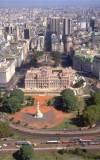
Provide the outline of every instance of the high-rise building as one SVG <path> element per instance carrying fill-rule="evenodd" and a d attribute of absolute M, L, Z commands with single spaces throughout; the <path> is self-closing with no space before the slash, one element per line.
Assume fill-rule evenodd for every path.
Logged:
<path fill-rule="evenodd" d="M 95 17 L 92 17 L 90 20 L 90 26 L 93 32 L 95 29 Z"/>
<path fill-rule="evenodd" d="M 46 32 L 45 41 L 45 49 L 47 52 L 51 52 L 52 47 L 51 46 L 51 32 L 49 31 Z"/>
<path fill-rule="evenodd" d="M 24 39 L 30 39 L 29 29 L 24 29 Z"/>
<path fill-rule="evenodd" d="M 72 20 L 70 19 L 64 19 L 63 24 L 63 34 L 66 35 L 70 35 L 72 32 Z"/>
<path fill-rule="evenodd" d="M 59 17 L 53 17 L 55 18 L 50 18 L 48 21 L 48 29 L 52 32 L 50 33 L 54 33 L 58 35 L 59 33 L 60 35 L 60 23 L 61 21 Z"/>

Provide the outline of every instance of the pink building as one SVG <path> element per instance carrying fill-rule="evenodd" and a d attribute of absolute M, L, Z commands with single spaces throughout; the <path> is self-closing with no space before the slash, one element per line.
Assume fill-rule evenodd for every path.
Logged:
<path fill-rule="evenodd" d="M 69 68 L 64 69 L 60 67 L 56 68 L 46 67 L 43 67 L 39 68 L 33 68 L 27 71 L 25 79 L 25 90 L 32 91 L 36 91 L 34 90 L 41 91 L 58 91 L 58 92 L 64 89 L 69 88 L 71 87 L 75 77 L 76 72 L 73 69 Z"/>

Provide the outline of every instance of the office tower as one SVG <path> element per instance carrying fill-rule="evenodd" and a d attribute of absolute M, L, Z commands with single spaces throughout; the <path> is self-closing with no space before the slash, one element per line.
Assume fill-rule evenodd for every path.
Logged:
<path fill-rule="evenodd" d="M 50 33 L 54 33 L 58 35 L 60 32 L 60 18 L 58 17 L 54 17 L 56 18 L 52 18 L 48 19 L 48 29 L 52 32 Z"/>
<path fill-rule="evenodd" d="M 90 26 L 92 30 L 93 32 L 95 28 L 95 17 L 92 17 L 90 20 Z"/>
<path fill-rule="evenodd" d="M 64 19 L 63 24 L 63 34 L 67 36 L 72 34 L 72 20 L 70 19 Z"/>
<path fill-rule="evenodd" d="M 47 52 L 51 52 L 52 47 L 51 46 L 51 32 L 49 31 L 46 32 L 45 41 L 45 49 Z"/>
<path fill-rule="evenodd" d="M 30 39 L 29 29 L 24 29 L 24 39 Z"/>

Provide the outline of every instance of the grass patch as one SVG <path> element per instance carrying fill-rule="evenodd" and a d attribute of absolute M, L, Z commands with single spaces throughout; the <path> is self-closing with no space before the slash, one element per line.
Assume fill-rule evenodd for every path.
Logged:
<path fill-rule="evenodd" d="M 68 160 L 66 159 L 71 160 L 86 160 L 80 156 L 75 155 L 71 154 L 67 153 L 69 154 L 66 153 L 62 155 L 58 154 L 60 153 L 54 152 L 39 152 L 41 153 L 36 154 L 38 153 L 35 153 L 35 159 L 38 160 Z"/>
<path fill-rule="evenodd" d="M 36 160 L 95 160 L 91 158 L 91 159 L 90 158 L 77 155 L 76 154 L 66 153 L 61 154 L 55 151 L 47 152 L 49 151 L 45 151 L 41 152 L 35 152 L 34 155 L 34 160 Z M 15 160 L 11 154 L 2 154 L 4 155 L 0 155 L 0 160 Z"/>
<path fill-rule="evenodd" d="M 72 120 L 65 119 L 63 122 L 53 128 L 58 129 L 78 129 L 78 127 L 74 124 L 73 124 Z"/>
<path fill-rule="evenodd" d="M 2 154 L 4 155 L 0 155 L 0 160 L 14 160 L 13 156 L 10 154 Z"/>

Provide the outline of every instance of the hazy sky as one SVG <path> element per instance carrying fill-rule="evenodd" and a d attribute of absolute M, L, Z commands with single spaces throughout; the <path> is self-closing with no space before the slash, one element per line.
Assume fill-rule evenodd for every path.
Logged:
<path fill-rule="evenodd" d="M 78 5 L 93 6 L 97 6 L 99 5 L 100 7 L 100 0 L 0 0 L 0 6 L 3 7 L 17 7 L 21 6 L 25 7 L 38 6 L 49 6 L 47 7 L 51 6 L 55 5 L 53 6 L 68 5 L 75 5 L 80 6 Z"/>

